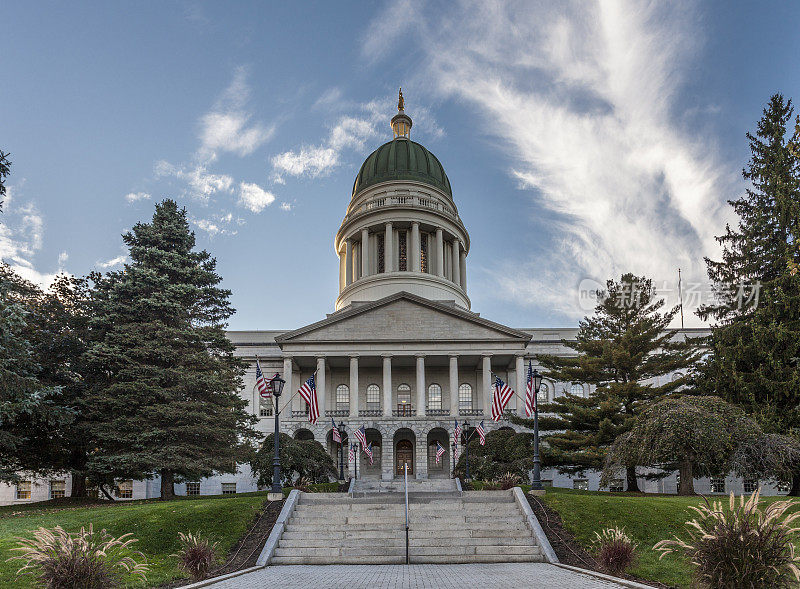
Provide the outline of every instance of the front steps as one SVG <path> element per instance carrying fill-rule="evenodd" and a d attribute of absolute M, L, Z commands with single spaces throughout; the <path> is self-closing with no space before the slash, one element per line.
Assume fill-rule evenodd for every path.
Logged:
<path fill-rule="evenodd" d="M 404 493 L 404 482 L 402 479 L 388 480 L 362 478 L 356 480 L 353 491 L 354 496 L 369 495 L 379 493 Z M 454 479 L 446 478 L 441 479 L 409 479 L 408 484 L 408 488 L 409 494 L 426 493 L 457 493 L 457 487 Z"/>
<path fill-rule="evenodd" d="M 543 562 L 541 551 L 510 491 L 469 492 L 463 495 L 423 491 L 409 501 L 409 551 L 411 563 L 451 563 Z M 303 493 L 274 553 L 271 564 L 405 564 L 405 533 L 404 494 L 386 493 L 352 498 L 345 494 L 313 494 Z"/>

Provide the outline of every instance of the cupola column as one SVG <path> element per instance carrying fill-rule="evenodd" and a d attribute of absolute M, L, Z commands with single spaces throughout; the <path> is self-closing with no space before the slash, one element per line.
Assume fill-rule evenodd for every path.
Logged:
<path fill-rule="evenodd" d="M 453 281 L 456 285 L 461 286 L 460 257 L 461 248 L 460 241 L 456 239 L 453 242 L 453 249 L 452 262 L 453 266 L 452 271 Z"/>
<path fill-rule="evenodd" d="M 394 271 L 393 239 L 393 224 L 390 222 L 385 224 L 384 253 L 384 270 L 387 274 Z"/>
<path fill-rule="evenodd" d="M 369 233 L 367 228 L 361 230 L 361 277 L 364 278 L 369 275 Z"/>
<path fill-rule="evenodd" d="M 412 240 L 411 265 L 410 270 L 413 272 L 420 272 L 420 260 L 421 256 L 420 245 L 420 237 L 419 222 L 413 222 L 412 227 L 411 242 Z"/>
<path fill-rule="evenodd" d="M 353 281 L 353 245 L 351 240 L 347 238 L 346 242 L 345 259 L 345 286 L 349 286 Z"/>
<path fill-rule="evenodd" d="M 436 252 L 437 258 L 436 271 L 436 275 L 442 277 L 444 276 L 444 253 L 443 232 L 441 228 L 436 228 Z"/>
<path fill-rule="evenodd" d="M 463 291 L 466 292 L 467 288 L 466 263 L 466 250 L 461 249 L 459 258 L 460 266 L 460 284 Z"/>

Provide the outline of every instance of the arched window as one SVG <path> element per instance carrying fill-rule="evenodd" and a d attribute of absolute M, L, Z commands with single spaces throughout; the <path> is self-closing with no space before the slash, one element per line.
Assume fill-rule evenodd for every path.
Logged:
<path fill-rule="evenodd" d="M 349 386 L 342 384 L 336 387 L 336 410 L 349 410 L 350 400 Z"/>
<path fill-rule="evenodd" d="M 407 384 L 400 384 L 397 389 L 397 401 L 398 405 L 411 405 L 411 387 Z"/>
<path fill-rule="evenodd" d="M 367 388 L 366 392 L 367 410 L 375 411 L 380 410 L 380 387 L 376 384 L 370 384 Z"/>
<path fill-rule="evenodd" d="M 424 233 L 420 233 L 420 271 L 426 273 L 429 271 L 429 262 L 428 239 L 428 234 Z"/>
<path fill-rule="evenodd" d="M 571 385 L 570 389 L 570 393 L 573 395 L 578 396 L 584 396 L 584 387 L 582 384 L 576 383 Z"/>
<path fill-rule="evenodd" d="M 459 396 L 459 411 L 471 411 L 473 407 L 472 388 L 470 384 L 464 383 L 459 386 L 458 394 Z"/>
<path fill-rule="evenodd" d="M 433 383 L 428 388 L 428 399 L 427 408 L 431 410 L 442 410 L 442 390 L 440 385 Z"/>
<path fill-rule="evenodd" d="M 273 415 L 273 405 L 272 396 L 268 399 L 263 398 L 259 394 L 259 417 L 267 417 Z"/>
<path fill-rule="evenodd" d="M 537 403 L 548 403 L 549 389 L 548 383 L 542 382 L 539 389 L 537 393 Z"/>

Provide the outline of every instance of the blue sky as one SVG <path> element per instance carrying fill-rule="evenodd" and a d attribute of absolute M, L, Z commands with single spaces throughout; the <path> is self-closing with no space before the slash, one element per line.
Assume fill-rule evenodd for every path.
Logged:
<path fill-rule="evenodd" d="M 301 2 L 52 3 L 7 1 L 3 6 L 0 74 L 0 148 L 13 153 L 9 195 L 0 227 L 0 256 L 27 277 L 46 284 L 59 271 L 78 274 L 120 266 L 125 254 L 120 235 L 137 221 L 149 219 L 156 201 L 170 196 L 187 208 L 200 245 L 213 253 L 238 311 L 230 325 L 236 329 L 284 329 L 318 320 L 333 309 L 339 274 L 332 241 L 348 203 L 354 175 L 368 153 L 392 136 L 388 125 L 401 84 L 414 125 L 412 136 L 438 155 L 450 177 L 456 203 L 473 240 L 468 262 L 468 288 L 475 312 L 511 326 L 573 326 L 582 314 L 578 286 L 631 271 L 652 276 L 670 298 L 681 266 L 694 304 L 705 291 L 702 256 L 716 254 L 714 239 L 732 217 L 724 202 L 743 190 L 740 172 L 749 154 L 743 133 L 752 129 L 768 97 L 776 91 L 800 99 L 799 3 L 761 3 L 519 2 Z"/>

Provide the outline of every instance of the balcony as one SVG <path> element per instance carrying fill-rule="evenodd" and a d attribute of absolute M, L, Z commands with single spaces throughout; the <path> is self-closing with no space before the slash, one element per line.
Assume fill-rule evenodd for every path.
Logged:
<path fill-rule="evenodd" d="M 449 416 L 450 414 L 450 410 L 448 409 L 426 409 L 426 415 L 429 416 Z"/>
<path fill-rule="evenodd" d="M 483 410 L 481 409 L 465 409 L 461 408 L 463 409 L 459 409 L 459 415 L 462 416 L 482 416 L 483 414 Z"/>
<path fill-rule="evenodd" d="M 349 417 L 350 413 L 350 409 L 337 409 L 335 410 L 326 410 L 325 413 L 326 417 Z"/>
<path fill-rule="evenodd" d="M 359 410 L 359 417 L 378 417 L 382 415 L 382 409 L 367 409 L 365 410 Z"/>
<path fill-rule="evenodd" d="M 416 415 L 413 406 L 409 404 L 398 404 L 397 409 L 393 410 L 393 416 L 398 417 L 412 417 Z"/>

